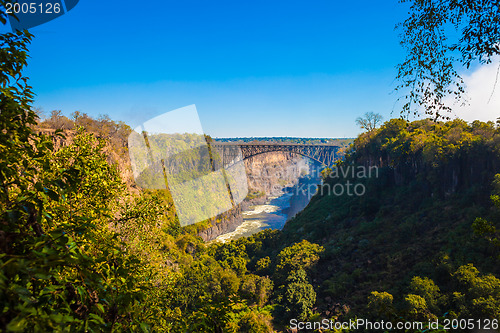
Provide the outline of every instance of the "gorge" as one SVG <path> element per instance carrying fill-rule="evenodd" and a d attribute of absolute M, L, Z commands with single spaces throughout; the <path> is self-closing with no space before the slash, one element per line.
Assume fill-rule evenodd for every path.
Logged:
<path fill-rule="evenodd" d="M 308 194 L 299 191 L 307 183 L 306 189 L 314 188 L 320 183 L 318 166 L 302 156 L 286 152 L 271 152 L 251 157 L 245 160 L 245 167 L 248 179 L 248 185 L 249 193 L 246 199 L 235 208 L 219 216 L 219 221 L 213 221 L 209 227 L 200 231 L 199 235 L 206 241 L 218 240 L 225 241 L 251 235 L 257 232 L 268 228 L 275 229 L 281 229 L 287 220 L 305 207 L 310 198 Z"/>

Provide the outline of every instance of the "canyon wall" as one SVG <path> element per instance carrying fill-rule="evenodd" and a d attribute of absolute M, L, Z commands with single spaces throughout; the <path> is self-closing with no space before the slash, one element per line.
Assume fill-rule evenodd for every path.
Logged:
<path fill-rule="evenodd" d="M 309 167 L 307 162 L 302 156 L 284 152 L 275 152 L 257 155 L 244 161 L 247 174 L 249 190 L 259 191 L 264 193 L 268 196 L 272 196 L 279 195 L 284 187 L 292 186 L 296 184 L 300 176 L 308 173 Z"/>

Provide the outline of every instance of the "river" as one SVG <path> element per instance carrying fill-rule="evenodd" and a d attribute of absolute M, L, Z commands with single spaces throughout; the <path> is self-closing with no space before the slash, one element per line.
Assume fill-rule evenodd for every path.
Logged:
<path fill-rule="evenodd" d="M 316 188 L 322 182 L 317 168 L 312 168 L 309 175 L 299 178 L 297 185 L 291 187 L 283 188 L 281 196 L 272 197 L 268 197 L 266 204 L 250 206 L 249 210 L 243 211 L 243 223 L 232 232 L 221 235 L 214 240 L 224 242 L 250 236 L 265 229 L 282 229 L 286 222 L 306 207 Z"/>

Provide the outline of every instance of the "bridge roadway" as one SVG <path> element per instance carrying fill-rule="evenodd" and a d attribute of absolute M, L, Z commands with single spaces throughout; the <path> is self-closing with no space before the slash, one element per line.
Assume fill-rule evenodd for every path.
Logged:
<path fill-rule="evenodd" d="M 243 160 L 263 153 L 280 151 L 298 154 L 309 158 L 325 166 L 332 166 L 335 161 L 337 151 L 341 148 L 339 145 L 329 144 L 303 144 L 280 142 L 226 142 L 212 141 L 209 145 L 218 152 L 221 157 L 224 166 L 230 165 L 234 160 Z"/>

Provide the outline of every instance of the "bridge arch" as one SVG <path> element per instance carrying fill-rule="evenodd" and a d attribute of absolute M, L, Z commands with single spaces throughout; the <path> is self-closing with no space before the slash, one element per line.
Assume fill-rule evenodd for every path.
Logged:
<path fill-rule="evenodd" d="M 262 142 L 254 143 L 212 142 L 211 146 L 218 151 L 222 158 L 224 165 L 228 165 L 235 159 L 241 156 L 243 160 L 260 154 L 279 151 L 293 153 L 304 156 L 325 166 L 332 166 L 336 159 L 336 153 L 341 147 L 337 145 L 319 144 L 305 144 L 283 143 L 270 143 Z"/>
<path fill-rule="evenodd" d="M 265 151 L 259 152 L 249 156 L 244 157 L 243 160 L 245 160 L 253 157 L 256 156 L 269 153 L 278 152 L 286 152 L 294 154 L 303 156 L 318 163 L 322 165 L 326 165 L 324 163 L 316 158 L 312 157 L 302 153 L 296 152 L 291 152 L 283 150 L 276 150 L 272 151 Z"/>

